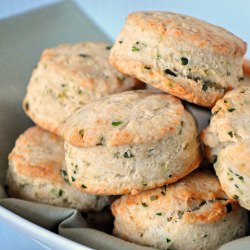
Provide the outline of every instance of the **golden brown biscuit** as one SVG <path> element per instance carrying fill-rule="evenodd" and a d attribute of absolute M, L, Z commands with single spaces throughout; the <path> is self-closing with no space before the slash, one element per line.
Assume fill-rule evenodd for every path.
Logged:
<path fill-rule="evenodd" d="M 9 165 L 6 182 L 8 186 L 8 191 L 10 196 L 32 201 L 59 206 L 76 208 L 82 211 L 100 211 L 105 206 L 109 205 L 109 198 L 104 196 L 89 195 L 76 189 L 70 185 L 67 172 L 65 166 L 64 156 L 63 141 L 56 136 L 37 127 L 31 127 L 22 134 L 17 140 L 14 148 L 9 156 Z"/>
<path fill-rule="evenodd" d="M 238 86 L 239 82 L 242 78 L 242 64 L 243 56 L 246 51 L 246 43 L 231 33 L 222 28 L 197 19 L 192 17 L 168 12 L 136 12 L 129 15 L 124 26 L 119 35 L 111 51 L 110 58 L 110 63 L 121 72 L 137 78 L 153 86 L 187 101 L 208 107 L 212 107 L 216 100 L 222 97 L 226 91 Z"/>
<path fill-rule="evenodd" d="M 221 188 L 219 183 L 216 177 L 206 172 L 196 172 L 176 183 L 164 187 L 146 191 L 136 195 L 126 195 L 121 197 L 112 204 L 112 212 L 115 217 L 114 230 L 115 235 L 126 240 L 146 246 L 151 246 L 159 249 L 190 250 L 205 249 L 209 250 L 216 249 L 221 245 L 229 241 L 245 235 L 247 231 L 248 225 L 247 212 L 243 209 L 239 207 L 236 201 L 228 198 Z"/>
<path fill-rule="evenodd" d="M 135 193 L 139 191 L 161 186 L 167 183 L 172 183 L 183 177 L 198 167 L 201 160 L 199 143 L 197 139 L 197 129 L 193 117 L 183 107 L 180 101 L 174 97 L 166 94 L 153 93 L 148 91 L 129 91 L 109 96 L 85 106 L 69 118 L 64 125 L 65 151 L 65 159 L 70 180 L 74 186 L 88 193 L 109 195 L 113 194 Z"/>
<path fill-rule="evenodd" d="M 108 60 L 110 46 L 104 43 L 88 42 L 74 44 L 66 44 L 44 50 L 37 66 L 34 70 L 31 77 L 23 103 L 23 107 L 27 115 L 37 124 L 41 127 L 60 136 L 60 127 L 62 122 L 78 109 L 88 103 L 101 97 L 114 93 L 120 92 L 131 89 L 138 86 L 139 82 L 136 80 L 126 76 L 111 67 Z"/>

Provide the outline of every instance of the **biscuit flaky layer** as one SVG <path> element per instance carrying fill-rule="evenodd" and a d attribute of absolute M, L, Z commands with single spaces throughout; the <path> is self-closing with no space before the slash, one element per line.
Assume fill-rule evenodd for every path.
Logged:
<path fill-rule="evenodd" d="M 37 66 L 33 71 L 23 103 L 23 107 L 27 115 L 37 124 L 41 127 L 54 133 L 60 134 L 61 123 L 79 108 L 90 102 L 99 98 L 110 94 L 132 89 L 139 86 L 139 81 L 124 75 L 111 67 L 108 61 L 110 46 L 104 43 L 88 42 L 84 42 L 76 44 L 65 44 L 52 48 L 45 49 L 42 54 Z"/>
<path fill-rule="evenodd" d="M 214 165 L 215 169 L 223 188 L 229 197 L 235 199 L 246 209 L 250 210 L 250 196 L 249 192 L 250 182 L 250 166 L 249 162 L 250 132 L 250 86 L 243 86 L 235 90 L 229 92 L 220 100 L 216 104 L 212 110 L 212 117 L 209 126 L 202 132 L 201 137 L 203 142 L 206 147 L 206 155 Z"/>
<path fill-rule="evenodd" d="M 242 64 L 243 56 L 246 51 L 246 43 L 231 33 L 220 27 L 205 22 L 192 17 L 166 12 L 136 12 L 129 15 L 124 26 L 119 35 L 111 51 L 110 58 L 110 63 L 121 72 L 137 78 L 153 86 L 185 100 L 204 106 L 210 107 L 229 90 L 238 86 L 243 74 L 242 71 Z"/>
<path fill-rule="evenodd" d="M 7 173 L 7 178 L 6 182 L 8 186 L 8 191 L 10 196 L 32 201 L 59 206 L 76 208 L 82 211 L 100 211 L 104 206 L 109 205 L 109 201 L 108 197 L 92 195 L 87 194 L 78 190 L 70 185 L 65 165 L 64 154 L 63 141 L 55 135 L 43 130 L 38 127 L 31 127 L 22 134 L 17 140 L 14 148 L 9 156 L 9 167 Z"/>
<path fill-rule="evenodd" d="M 114 234 L 119 237 L 132 242 L 147 246 L 151 246 L 160 249 L 192 250 L 203 249 L 216 249 L 223 244 L 229 241 L 245 235 L 248 227 L 247 217 L 247 213 L 244 209 L 240 208 L 235 200 L 229 199 L 221 188 L 217 178 L 209 173 L 203 172 L 195 172 L 176 183 L 163 187 L 143 192 L 136 195 L 126 195 L 121 197 L 112 204 L 112 211 L 115 217 L 115 221 Z"/>

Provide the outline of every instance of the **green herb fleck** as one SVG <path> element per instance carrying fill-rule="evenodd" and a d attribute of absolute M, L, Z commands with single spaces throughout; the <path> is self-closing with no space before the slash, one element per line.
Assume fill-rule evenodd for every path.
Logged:
<path fill-rule="evenodd" d="M 230 112 L 232 112 L 236 110 L 235 108 L 231 108 L 227 110 Z"/>
<path fill-rule="evenodd" d="M 121 44 L 124 42 L 121 40 L 118 42 Z"/>
<path fill-rule="evenodd" d="M 76 179 L 72 176 L 71 177 L 72 182 L 75 182 Z"/>
<path fill-rule="evenodd" d="M 144 207 L 148 207 L 148 204 L 144 202 L 141 202 L 141 205 Z"/>
<path fill-rule="evenodd" d="M 84 58 L 89 57 L 89 55 L 85 54 L 81 54 L 77 55 Z"/>
<path fill-rule="evenodd" d="M 172 76 L 177 77 L 177 74 L 176 74 L 172 71 L 169 69 L 167 69 L 164 71 L 167 75 L 168 74 Z"/>
<path fill-rule="evenodd" d="M 181 57 L 180 61 L 181 59 L 181 62 L 182 65 L 187 65 L 189 61 L 188 60 L 186 57 Z"/>
<path fill-rule="evenodd" d="M 240 197 L 237 195 L 233 195 L 233 199 L 237 199 L 236 200 Z"/>
<path fill-rule="evenodd" d="M 145 183 L 141 184 L 145 187 L 147 186 L 147 183 Z"/>
<path fill-rule="evenodd" d="M 149 70 L 151 70 L 151 67 L 147 65 L 146 66 L 145 64 L 144 69 Z"/>
<path fill-rule="evenodd" d="M 212 155 L 210 161 L 213 165 L 214 164 L 217 162 L 217 155 Z"/>
<path fill-rule="evenodd" d="M 87 186 L 83 184 L 80 186 L 85 189 L 87 188 Z"/>
<path fill-rule="evenodd" d="M 233 137 L 233 132 L 231 131 L 229 131 L 228 134 L 232 139 Z"/>
<path fill-rule="evenodd" d="M 112 123 L 112 126 L 118 126 L 122 124 L 124 122 L 120 121 L 112 121 L 111 125 Z"/>
<path fill-rule="evenodd" d="M 25 102 L 24 107 L 24 108 L 27 112 L 29 109 L 29 102 Z"/>
<path fill-rule="evenodd" d="M 123 157 L 126 158 L 130 158 L 134 157 L 134 156 L 130 150 L 127 150 L 127 151 L 123 153 Z"/>
<path fill-rule="evenodd" d="M 146 47 L 148 46 L 144 43 L 138 41 L 133 45 L 131 50 L 133 51 L 131 52 L 137 52 Z"/>
<path fill-rule="evenodd" d="M 120 152 L 116 152 L 112 155 L 114 155 L 114 157 L 118 159 L 120 155 Z"/>
<path fill-rule="evenodd" d="M 83 138 L 84 134 L 84 129 L 80 129 L 82 130 L 78 130 L 80 131 L 78 132 L 81 137 Z"/>
<path fill-rule="evenodd" d="M 152 195 L 151 197 L 150 195 L 150 200 L 153 201 L 158 199 L 158 196 L 156 195 Z"/>
<path fill-rule="evenodd" d="M 244 79 L 244 77 L 238 77 L 238 81 L 243 81 Z"/>
<path fill-rule="evenodd" d="M 171 239 L 167 238 L 166 237 L 166 242 L 169 243 L 171 242 Z"/>
<path fill-rule="evenodd" d="M 155 214 L 158 216 L 162 216 L 162 213 L 160 212 Z"/>
<path fill-rule="evenodd" d="M 80 89 L 78 91 L 79 96 L 80 95 L 84 92 Z"/>
<path fill-rule="evenodd" d="M 61 188 L 58 193 L 58 197 L 61 197 L 63 194 L 64 192 Z"/>
<path fill-rule="evenodd" d="M 242 176 L 237 177 L 243 182 L 244 182 L 244 177 Z"/>
<path fill-rule="evenodd" d="M 95 144 L 98 146 L 100 146 L 104 145 L 105 141 L 105 139 L 102 135 L 99 139 L 99 141 Z"/>
<path fill-rule="evenodd" d="M 212 114 L 213 117 L 215 115 L 222 109 L 220 108 L 213 113 Z"/>
<path fill-rule="evenodd" d="M 107 47 L 106 45 L 106 50 L 110 50 L 112 47 L 112 45 L 108 45 Z"/>
<path fill-rule="evenodd" d="M 124 81 L 126 79 L 125 76 L 119 76 L 116 78 L 120 81 Z"/>

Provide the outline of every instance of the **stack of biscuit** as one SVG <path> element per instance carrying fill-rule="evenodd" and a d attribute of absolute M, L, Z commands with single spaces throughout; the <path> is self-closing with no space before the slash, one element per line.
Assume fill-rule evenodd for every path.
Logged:
<path fill-rule="evenodd" d="M 246 209 L 250 210 L 250 198 L 247 189 L 250 184 L 249 158 L 250 132 L 248 126 L 250 115 L 250 87 L 242 86 L 243 74 L 242 66 L 247 44 L 226 30 L 192 17 L 166 12 L 136 12 L 129 15 L 125 24 L 112 48 L 105 44 L 85 43 L 74 45 L 62 45 L 55 48 L 45 50 L 37 67 L 33 72 L 24 101 L 25 112 L 39 127 L 30 128 L 18 139 L 14 148 L 9 157 L 9 167 L 7 178 L 10 194 L 21 198 L 55 205 L 73 207 L 85 211 L 93 210 L 98 211 L 110 203 L 108 197 L 112 195 L 122 195 L 112 203 L 112 211 L 115 218 L 113 235 L 138 244 L 163 249 L 215 249 L 227 242 L 246 235 L 248 228 L 248 217 Z M 205 153 L 214 165 L 219 181 L 213 173 L 202 169 L 197 170 L 202 160 L 201 148 L 195 119 L 185 108 L 180 99 L 205 107 L 212 108 L 212 118 L 209 127 L 202 132 L 201 137 L 205 145 Z M 131 90 L 142 86 L 141 81 L 161 91 L 147 90 Z"/>

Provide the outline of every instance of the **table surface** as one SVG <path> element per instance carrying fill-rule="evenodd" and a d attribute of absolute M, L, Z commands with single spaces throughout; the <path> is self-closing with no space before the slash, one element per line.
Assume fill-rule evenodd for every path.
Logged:
<path fill-rule="evenodd" d="M 236 0 L 212 0 L 208 1 L 192 0 L 187 1 L 177 0 L 168 1 L 164 0 L 156 0 L 152 1 L 138 0 L 137 1 L 131 0 L 74 0 L 80 9 L 84 10 L 99 27 L 106 32 L 109 37 L 114 40 L 122 26 L 128 13 L 138 10 L 160 10 L 177 12 L 191 15 L 226 28 L 246 41 L 250 43 L 250 20 L 249 16 L 250 10 L 250 1 L 244 0 L 234 1 Z M 0 220 L 0 240 L 1 238 L 0 250 L 32 250 L 49 249 L 29 239 L 17 232 Z M 0 0 L 0 21 L 3 19 L 26 12 L 33 9 L 42 7 L 52 3 L 58 2 L 58 0 L 36 0 L 32 1 L 28 0 L 10 0 Z M 248 52 L 246 56 L 250 57 L 250 52 Z"/>

